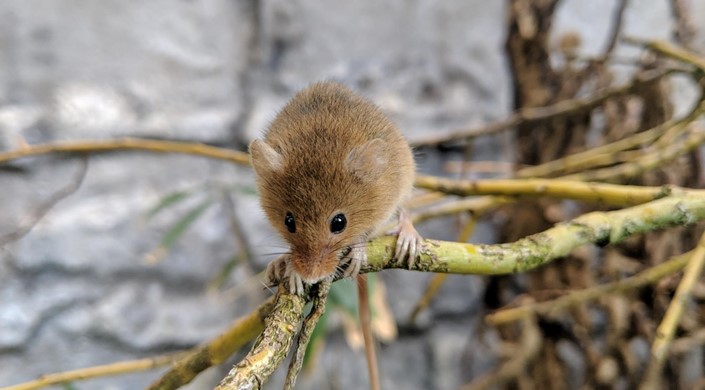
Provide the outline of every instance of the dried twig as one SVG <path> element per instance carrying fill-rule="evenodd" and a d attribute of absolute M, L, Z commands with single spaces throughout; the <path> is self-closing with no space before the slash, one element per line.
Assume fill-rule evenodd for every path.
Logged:
<path fill-rule="evenodd" d="M 614 13 L 611 28 L 605 49 L 601 57 L 601 62 L 607 61 L 611 56 L 618 40 L 619 35 L 622 29 L 624 18 L 625 11 L 629 3 L 629 0 L 620 0 L 617 6 L 616 12 Z"/>
<path fill-rule="evenodd" d="M 260 389 L 287 355 L 293 343 L 293 339 L 301 323 L 306 300 L 299 296 L 290 294 L 281 287 L 274 298 L 274 307 L 271 313 L 265 320 L 265 328 L 257 338 L 248 355 L 233 367 L 227 375 L 215 389 L 219 390 L 240 389 Z"/>
<path fill-rule="evenodd" d="M 416 187 L 442 192 L 449 194 L 467 196 L 473 195 L 532 196 L 545 196 L 588 201 L 607 205 L 620 206 L 639 204 L 666 196 L 676 189 L 668 186 L 658 187 L 632 186 L 623 186 L 610 184 L 557 179 L 511 179 L 489 180 L 459 180 L 447 179 L 429 176 L 418 176 L 416 182 Z"/>
<path fill-rule="evenodd" d="M 31 145 L 15 150 L 0 152 L 0 164 L 26 157 L 57 153 L 77 153 L 81 154 L 133 150 L 163 153 L 182 153 L 223 160 L 242 165 L 249 165 L 249 158 L 247 153 L 197 143 L 168 141 L 136 138 L 122 138 L 101 141 L 95 140 L 68 141 Z"/>
<path fill-rule="evenodd" d="M 664 165 L 702 145 L 705 141 L 705 128 L 698 126 L 694 126 L 687 133 L 685 137 L 677 142 L 666 145 L 656 153 L 650 153 L 636 160 L 623 163 L 615 166 L 563 176 L 562 178 L 567 180 L 590 181 L 613 181 L 635 177 L 646 172 Z"/>
<path fill-rule="evenodd" d="M 693 252 L 685 269 L 683 277 L 677 288 L 674 296 L 663 319 L 659 325 L 651 349 L 651 358 L 644 381 L 642 384 L 642 389 L 654 389 L 661 388 L 659 384 L 664 364 L 668 353 L 669 347 L 684 311 L 686 305 L 690 300 L 690 295 L 693 288 L 698 281 L 705 267 L 705 234 L 703 234 L 697 246 Z"/>
<path fill-rule="evenodd" d="M 358 304 L 360 327 L 363 337 L 368 370 L 369 381 L 370 385 L 370 390 L 380 390 L 381 388 L 377 355 L 375 347 L 375 340 L 372 332 L 369 293 L 369 288 L 366 275 L 357 275 Z"/>
<path fill-rule="evenodd" d="M 529 365 L 536 357 L 541 349 L 542 343 L 541 333 L 536 323 L 536 318 L 532 317 L 526 317 L 522 319 L 521 328 L 522 333 L 520 343 L 515 349 L 516 353 L 495 372 L 480 377 L 462 388 L 466 390 L 484 389 L 496 386 L 500 386 L 514 379 L 522 373 L 526 371 Z"/>
<path fill-rule="evenodd" d="M 605 297 L 610 294 L 629 292 L 649 284 L 654 284 L 666 276 L 675 274 L 684 268 L 693 252 L 688 252 L 629 277 L 616 282 L 592 287 L 582 290 L 571 291 L 559 298 L 544 302 L 524 304 L 513 308 L 500 310 L 485 317 L 485 321 L 493 325 L 497 325 L 515 321 L 528 316 L 534 315 L 551 316 L 577 305 Z"/>
<path fill-rule="evenodd" d="M 316 294 L 314 298 L 311 311 L 304 321 L 299 335 L 298 340 L 292 359 L 291 359 L 284 387 L 285 390 L 293 390 L 299 373 L 303 364 L 306 349 L 316 325 L 323 314 L 325 310 L 325 305 L 331 285 L 331 280 L 325 280 L 315 286 Z"/>
<path fill-rule="evenodd" d="M 633 93 L 643 86 L 648 85 L 662 78 L 680 70 L 674 69 L 655 69 L 638 74 L 630 83 L 622 86 L 607 89 L 588 98 L 566 99 L 549 106 L 522 109 L 510 115 L 507 119 L 476 128 L 464 128 L 441 134 L 434 134 L 424 137 L 419 137 L 412 140 L 412 144 L 416 146 L 432 146 L 447 142 L 494 134 L 521 124 L 533 124 L 552 119 L 569 116 L 581 112 L 587 112 L 601 105 L 606 101 L 613 98 Z"/>
<path fill-rule="evenodd" d="M 690 112 L 680 119 L 667 121 L 655 127 L 611 143 L 596 147 L 542 164 L 531 167 L 521 168 L 515 175 L 520 178 L 539 177 L 545 177 L 572 171 L 589 169 L 610 164 L 617 163 L 617 157 L 620 152 L 648 144 L 656 140 L 664 134 L 672 130 L 679 131 L 691 123 L 705 111 L 705 103 L 701 102 L 700 104 L 696 104 Z"/>
<path fill-rule="evenodd" d="M 174 390 L 190 382 L 197 375 L 204 370 L 215 365 L 222 363 L 236 351 L 257 336 L 264 329 L 265 319 L 274 307 L 274 298 L 269 298 L 255 310 L 234 322 L 232 326 L 222 334 L 179 361 L 157 381 L 150 385 L 149 390 Z"/>
<path fill-rule="evenodd" d="M 107 376 L 117 375 L 147 370 L 160 367 L 174 362 L 182 358 L 187 352 L 180 352 L 167 355 L 130 361 L 121 362 L 58 373 L 44 375 L 36 380 L 2 388 L 0 390 L 34 390 L 54 385 L 58 385 L 69 382 Z"/>
<path fill-rule="evenodd" d="M 56 192 L 47 200 L 35 209 L 31 218 L 18 229 L 0 237 L 0 248 L 9 243 L 18 240 L 28 234 L 45 215 L 57 204 L 62 200 L 74 193 L 79 189 L 86 175 L 88 168 L 88 163 L 87 159 L 83 159 L 76 173 L 68 184 Z"/>

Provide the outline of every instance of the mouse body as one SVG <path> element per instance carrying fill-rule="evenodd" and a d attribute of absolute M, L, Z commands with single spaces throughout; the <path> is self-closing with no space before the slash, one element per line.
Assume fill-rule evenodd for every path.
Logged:
<path fill-rule="evenodd" d="M 371 234 L 391 218 L 411 192 L 415 174 L 415 166 L 411 149 L 400 131 L 375 105 L 337 82 L 319 82 L 297 93 L 278 114 L 266 131 L 262 140 L 254 140 L 249 147 L 262 207 L 271 223 L 290 246 L 289 253 L 270 264 L 267 273 L 271 285 L 288 276 L 290 291 L 297 293 L 303 292 L 303 283 L 312 284 L 332 276 L 341 269 L 345 276 L 355 277 L 366 262 L 366 241 Z M 411 265 L 423 244 L 421 238 L 408 220 L 400 221 L 395 257 L 402 258 L 408 256 Z"/>

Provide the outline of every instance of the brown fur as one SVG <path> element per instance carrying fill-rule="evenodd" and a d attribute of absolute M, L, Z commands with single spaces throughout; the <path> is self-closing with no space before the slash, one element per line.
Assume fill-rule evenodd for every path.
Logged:
<path fill-rule="evenodd" d="M 297 93 L 272 122 L 262 141 L 256 140 L 249 146 L 262 205 L 270 221 L 291 247 L 293 269 L 307 282 L 312 283 L 334 273 L 339 262 L 340 252 L 345 248 L 364 241 L 371 232 L 388 220 L 412 188 L 415 169 L 411 150 L 398 129 L 374 104 L 360 97 L 346 87 L 333 82 L 321 82 L 313 85 Z M 347 228 L 338 235 L 329 232 L 331 217 L 341 212 L 347 217 Z M 290 233 L 284 225 L 286 212 L 291 212 L 296 220 L 296 233 Z"/>

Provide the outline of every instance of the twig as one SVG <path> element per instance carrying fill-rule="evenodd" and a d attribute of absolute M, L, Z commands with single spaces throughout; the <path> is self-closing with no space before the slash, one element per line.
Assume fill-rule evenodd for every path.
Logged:
<path fill-rule="evenodd" d="M 150 385 L 149 390 L 174 390 L 188 383 L 198 374 L 209 367 L 222 363 L 237 350 L 256 337 L 264 327 L 265 319 L 274 307 L 274 300 L 271 296 L 255 310 L 234 322 L 232 326 L 222 334 L 179 361 L 157 381 Z"/>
<path fill-rule="evenodd" d="M 678 339 L 674 340 L 671 345 L 670 352 L 677 355 L 679 354 L 683 354 L 696 348 L 698 348 L 705 344 L 705 329 L 700 329 L 688 335 Z"/>
<path fill-rule="evenodd" d="M 705 103 L 701 102 L 694 106 L 690 113 L 677 120 L 670 120 L 650 129 L 608 144 L 593 148 L 542 164 L 531 167 L 522 168 L 515 175 L 520 178 L 539 177 L 544 177 L 580 169 L 586 169 L 615 163 L 617 154 L 626 150 L 651 143 L 670 130 L 679 131 L 705 112 Z"/>
<path fill-rule="evenodd" d="M 696 35 L 696 29 L 692 21 L 689 6 L 687 3 L 682 0 L 671 0 L 671 8 L 675 22 L 675 26 L 674 37 L 679 44 L 688 48 L 692 46 L 693 39 Z"/>
<path fill-rule="evenodd" d="M 522 334 L 520 344 L 516 349 L 516 353 L 495 372 L 482 376 L 462 388 L 464 390 L 486 389 L 496 386 L 500 387 L 518 376 L 525 371 L 538 354 L 542 345 L 542 340 L 541 333 L 536 323 L 536 318 L 532 317 L 524 317 L 521 323 Z"/>
<path fill-rule="evenodd" d="M 625 11 L 628 5 L 629 0 L 620 0 L 619 4 L 617 5 L 617 9 L 613 16 L 613 20 L 609 37 L 607 44 L 601 58 L 601 62 L 607 61 L 610 57 L 616 46 L 617 41 L 622 28 L 624 17 Z"/>
<path fill-rule="evenodd" d="M 666 186 L 662 187 L 624 186 L 610 184 L 557 179 L 511 179 L 489 180 L 457 180 L 428 176 L 418 176 L 416 182 L 416 187 L 442 192 L 449 194 L 467 196 L 473 195 L 534 196 L 546 196 L 571 199 L 601 203 L 606 205 L 621 206 L 639 204 L 663 197 L 675 190 L 675 188 Z"/>
<path fill-rule="evenodd" d="M 61 142 L 31 145 L 15 150 L 0 153 L 0 164 L 21 158 L 54 153 L 77 153 L 81 154 L 132 150 L 136 150 L 163 153 L 182 153 L 223 160 L 242 165 L 249 165 L 249 158 L 247 153 L 197 143 L 169 141 L 135 138 L 122 138 L 102 141 L 98 140 L 67 141 Z"/>
<path fill-rule="evenodd" d="M 84 380 L 94 378 L 142 371 L 160 367 L 175 362 L 189 352 L 180 352 L 161 356 L 155 357 L 91 367 L 58 373 L 44 375 L 35 380 L 11 386 L 0 388 L 0 390 L 33 390 L 78 380 Z"/>
<path fill-rule="evenodd" d="M 631 37 L 622 39 L 627 43 L 643 46 L 656 52 L 681 62 L 687 63 L 703 70 L 705 70 L 705 59 L 691 52 L 679 47 L 673 45 L 664 41 L 647 41 Z"/>
<path fill-rule="evenodd" d="M 506 119 L 480 127 L 459 129 L 446 133 L 430 135 L 413 139 L 411 143 L 415 146 L 432 146 L 447 142 L 494 134 L 518 125 L 536 123 L 548 120 L 571 115 L 580 112 L 589 111 L 601 105 L 606 101 L 615 97 L 630 94 L 642 87 L 656 81 L 665 76 L 678 71 L 677 69 L 654 69 L 637 75 L 630 83 L 622 86 L 607 89 L 589 98 L 566 99 L 552 105 L 543 107 L 525 108 L 513 113 Z"/>
<path fill-rule="evenodd" d="M 705 234 L 703 234 L 697 246 L 694 250 L 685 269 L 682 279 L 677 288 L 674 296 L 662 320 L 657 329 L 651 349 L 651 358 L 642 387 L 644 389 L 658 388 L 658 383 L 668 352 L 671 343 L 683 313 L 685 309 L 685 305 L 689 302 L 692 289 L 698 281 L 705 267 Z"/>
<path fill-rule="evenodd" d="M 685 139 L 668 145 L 656 153 L 651 153 L 646 155 L 635 161 L 626 162 L 615 166 L 563 176 L 562 179 L 568 180 L 589 181 L 613 181 L 635 177 L 654 168 L 659 167 L 700 146 L 705 142 L 705 129 L 695 125 L 692 130 L 689 130 Z"/>
<path fill-rule="evenodd" d="M 265 328 L 257 338 L 248 355 L 235 365 L 215 389 L 219 390 L 242 389 L 260 389 L 287 355 L 293 343 L 293 339 L 302 320 L 305 299 L 296 295 L 289 294 L 285 289 L 279 288 L 274 300 L 274 307 L 271 313 L 265 320 Z"/>
<path fill-rule="evenodd" d="M 370 390 L 380 390 L 381 388 L 376 349 L 375 348 L 375 340 L 372 332 L 371 323 L 370 303 L 369 298 L 369 288 L 366 275 L 357 275 L 358 304 L 360 327 L 363 337 L 367 363 L 369 380 L 370 386 Z"/>
<path fill-rule="evenodd" d="M 18 229 L 0 237 L 0 248 L 9 243 L 18 240 L 28 234 L 45 215 L 57 204 L 62 200 L 74 193 L 79 189 L 86 175 L 88 168 L 88 160 L 83 158 L 77 171 L 69 183 L 55 193 L 48 199 L 34 210 L 32 217 Z"/>
<path fill-rule="evenodd" d="M 551 316 L 568 308 L 607 296 L 608 294 L 625 293 L 656 282 L 669 275 L 677 273 L 685 267 L 692 252 L 688 252 L 645 270 L 637 274 L 619 281 L 576 291 L 571 291 L 559 298 L 553 300 L 537 303 L 523 304 L 517 307 L 500 310 L 485 317 L 485 321 L 492 325 L 498 325 L 516 321 L 522 318 L 533 315 Z"/>
<path fill-rule="evenodd" d="M 305 352 L 309 341 L 318 321 L 325 311 L 325 305 L 331 285 L 331 280 L 326 280 L 316 285 L 316 296 L 314 297 L 311 311 L 304 321 L 300 332 L 295 350 L 289 366 L 284 387 L 285 390 L 293 390 L 299 373 L 303 364 Z"/>

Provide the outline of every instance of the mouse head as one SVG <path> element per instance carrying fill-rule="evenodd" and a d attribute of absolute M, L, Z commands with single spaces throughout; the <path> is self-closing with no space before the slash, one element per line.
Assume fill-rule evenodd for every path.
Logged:
<path fill-rule="evenodd" d="M 350 148 L 345 156 L 328 155 L 326 148 L 311 148 L 321 152 L 297 154 L 294 146 L 285 147 L 286 152 L 274 148 L 264 141 L 256 140 L 249 145 L 251 159 L 256 175 L 261 204 L 269 220 L 291 247 L 291 265 L 306 283 L 314 283 L 336 272 L 341 257 L 352 245 L 365 245 L 366 238 L 377 225 L 388 219 L 393 208 L 380 183 L 389 164 L 383 152 L 385 142 L 380 139 L 374 139 L 356 147 Z"/>

